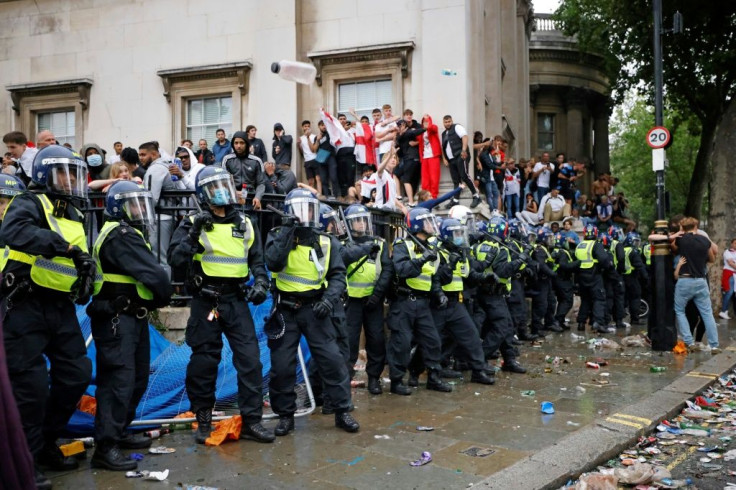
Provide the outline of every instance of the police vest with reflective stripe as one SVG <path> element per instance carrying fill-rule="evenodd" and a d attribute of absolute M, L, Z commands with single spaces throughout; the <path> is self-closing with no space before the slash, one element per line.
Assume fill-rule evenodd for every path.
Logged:
<path fill-rule="evenodd" d="M 194 261 L 199 262 L 204 274 L 210 277 L 237 278 L 247 278 L 249 274 L 248 259 L 249 250 L 254 240 L 254 229 L 249 218 L 241 214 L 242 223 L 243 227 L 231 223 L 213 224 L 213 228 L 209 231 L 202 229 L 199 238 L 199 243 L 204 249 L 203 253 L 198 253 L 193 256 Z M 193 222 L 194 216 L 188 218 Z"/>
<path fill-rule="evenodd" d="M 381 247 L 375 259 L 369 257 L 364 262 L 362 257 L 357 261 L 347 267 L 347 286 L 348 296 L 352 298 L 361 298 L 369 296 L 373 294 L 376 281 L 380 276 L 382 268 L 381 259 L 384 245 L 384 241 L 379 238 L 374 238 L 374 242 Z M 361 262 L 363 263 L 358 267 Z"/>
<path fill-rule="evenodd" d="M 442 290 L 449 292 L 462 292 L 464 289 L 464 280 L 470 275 L 470 264 L 467 258 L 458 261 L 454 269 L 451 282 L 442 286 Z M 447 261 L 449 261 L 449 252 L 442 250 L 440 252 Z"/>
<path fill-rule="evenodd" d="M 329 264 L 331 249 L 331 242 L 330 237 L 318 234 L 321 253 L 318 255 L 314 247 L 298 244 L 289 254 L 286 266 L 281 272 L 271 274 L 275 279 L 275 284 L 278 290 L 284 292 L 303 292 L 321 289 L 326 283 L 325 275 Z"/>
<path fill-rule="evenodd" d="M 596 242 L 593 240 L 585 240 L 576 246 L 575 254 L 575 258 L 581 261 L 580 268 L 583 270 L 592 269 L 598 261 L 593 256 L 593 248 Z"/>
<path fill-rule="evenodd" d="M 630 260 L 630 254 L 635 250 L 631 247 L 626 247 L 624 248 L 625 256 L 625 269 L 623 273 L 624 275 L 628 275 L 632 274 L 633 270 L 634 270 Z"/>
<path fill-rule="evenodd" d="M 483 262 L 486 260 L 492 249 L 496 249 L 494 255 L 500 252 L 500 246 L 497 242 L 485 241 L 476 245 L 473 251 L 475 256 L 478 261 Z M 511 291 L 512 286 L 510 278 L 505 278 L 499 277 L 500 282 L 506 287 L 507 293 Z M 492 266 L 489 265 L 484 272 L 493 272 Z M 511 262 L 511 257 L 508 252 L 506 255 L 507 262 Z"/>
<path fill-rule="evenodd" d="M 551 268 L 556 271 L 558 266 L 555 262 L 554 259 L 547 248 L 547 247 L 544 246 L 540 244 L 535 244 L 535 249 L 541 249 L 544 251 L 545 255 L 545 262 L 549 264 L 551 264 Z"/>
<path fill-rule="evenodd" d="M 428 292 L 431 290 L 432 280 L 432 276 L 436 273 L 439 266 L 439 258 L 433 262 L 427 262 L 423 264 L 420 275 L 416 277 L 406 279 L 407 286 L 418 291 Z M 404 242 L 402 239 L 401 241 L 406 247 L 408 251 L 410 259 L 415 259 L 420 257 L 416 255 L 413 244 L 410 246 L 409 242 Z M 427 247 L 431 247 L 430 243 Z"/>
<path fill-rule="evenodd" d="M 71 258 L 56 256 L 50 259 L 7 248 L 6 251 L 7 259 L 31 265 L 30 277 L 33 283 L 46 288 L 64 292 L 70 292 L 73 285 L 77 278 L 77 271 Z M 45 217 L 50 229 L 60 235 L 64 240 L 86 252 L 88 251 L 83 223 L 64 218 L 58 218 L 54 216 L 54 206 L 45 194 L 35 194 L 43 208 Z M 68 206 L 82 219 L 81 213 L 72 206 Z"/>
<path fill-rule="evenodd" d="M 108 221 L 102 228 L 94 245 L 93 252 L 93 257 L 97 265 L 97 273 L 94 284 L 94 295 L 98 295 L 103 287 L 104 283 L 134 285 L 138 297 L 144 300 L 153 300 L 153 294 L 145 285 L 130 276 L 121 274 L 105 273 L 102 268 L 102 264 L 99 255 L 101 249 L 105 241 L 113 230 L 120 226 L 120 222 L 116 221 Z M 139 230 L 131 227 L 143 239 L 149 250 L 152 248 Z"/>
<path fill-rule="evenodd" d="M 619 268 L 618 267 L 617 246 L 619 242 L 617 240 L 613 240 L 611 244 L 611 245 L 610 249 L 612 253 L 612 258 L 615 270 Z"/>
<path fill-rule="evenodd" d="M 642 253 L 645 259 L 645 263 L 647 266 L 651 265 L 651 245 L 646 245 L 648 246 L 642 247 Z"/>

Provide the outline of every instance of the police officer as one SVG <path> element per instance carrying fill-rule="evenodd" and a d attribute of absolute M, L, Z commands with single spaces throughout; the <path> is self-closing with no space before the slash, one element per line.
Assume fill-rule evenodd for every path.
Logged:
<path fill-rule="evenodd" d="M 257 305 L 266 301 L 269 284 L 263 260 L 263 252 L 259 233 L 249 217 L 239 212 L 235 206 L 237 202 L 232 176 L 222 168 L 209 166 L 197 175 L 195 186 L 196 197 L 203 210 L 183 220 L 172 238 L 170 253 L 172 266 L 188 270 L 188 280 L 193 296 L 186 334 L 186 341 L 192 352 L 186 375 L 186 386 L 192 409 L 196 416 L 198 427 L 195 437 L 197 443 L 204 444 L 210 434 L 218 365 L 221 359 L 222 333 L 226 336 L 233 353 L 233 362 L 238 378 L 238 404 L 243 420 L 241 438 L 270 443 L 275 439 L 273 432 L 262 426 L 262 368 L 254 324 L 247 301 Z M 253 274 L 255 283 L 249 288 L 245 288 L 245 283 Z"/>
<path fill-rule="evenodd" d="M 547 330 L 559 333 L 563 331 L 562 327 L 551 318 L 545 318 L 552 315 L 548 315 L 548 305 L 552 284 L 552 279 L 557 275 L 553 268 L 555 264 L 549 249 L 553 246 L 554 240 L 554 236 L 550 229 L 542 227 L 535 232 L 536 236 L 532 257 L 538 265 L 539 269 L 535 283 L 536 294 L 532 298 L 532 321 L 531 332 L 542 336 L 546 334 Z M 545 319 L 549 321 L 545 325 Z"/>
<path fill-rule="evenodd" d="M 78 467 L 77 461 L 63 456 L 55 441 L 66 426 L 90 380 L 91 368 L 73 302 L 86 305 L 92 293 L 96 267 L 94 260 L 88 253 L 82 212 L 77 208 L 83 204 L 87 194 L 87 166 L 79 155 L 60 145 L 50 145 L 39 151 L 33 162 L 31 191 L 16 196 L 7 208 L 0 233 L 0 239 L 6 243 L 7 262 L 3 268 L 4 320 L 4 340 L 10 378 L 29 447 L 36 464 L 56 470 L 69 470 Z M 50 488 L 50 481 L 37 469 L 36 477 L 38 488 Z M 44 354 L 52 368 L 48 371 Z"/>
<path fill-rule="evenodd" d="M 528 341 L 533 341 L 539 338 L 538 334 L 530 332 L 527 327 L 528 308 L 526 300 L 526 289 L 525 280 L 528 279 L 533 283 L 536 276 L 536 262 L 531 259 L 530 254 L 532 249 L 528 242 L 528 231 L 524 223 L 516 219 L 512 219 L 507 222 L 508 228 L 506 239 L 506 244 L 509 249 L 525 257 L 518 271 L 511 276 L 511 291 L 507 298 L 507 303 L 514 329 L 519 340 Z"/>
<path fill-rule="evenodd" d="M 274 275 L 275 297 L 271 320 L 282 324 L 282 331 L 277 338 L 268 338 L 271 355 L 271 370 L 269 386 L 272 408 L 280 418 L 274 434 L 284 436 L 294 430 L 294 414 L 296 410 L 296 395 L 294 391 L 296 371 L 296 354 L 301 335 L 305 336 L 312 355 L 316 362 L 328 397 L 335 412 L 335 426 L 349 432 L 357 432 L 360 426 L 348 411 L 351 403 L 348 371 L 336 340 L 336 330 L 330 318 L 346 287 L 345 267 L 340 256 L 338 240 L 315 230 L 320 226 L 319 200 L 310 192 L 303 189 L 294 189 L 286 196 L 283 225 L 270 231 L 266 242 L 265 263 Z"/>
<path fill-rule="evenodd" d="M 485 318 L 481 333 L 481 338 L 488 339 L 488 343 L 484 345 L 487 354 L 499 350 L 504 360 L 501 370 L 523 374 L 527 370 L 517 361 L 518 351 L 513 345 L 514 329 L 506 299 L 512 290 L 511 279 L 515 274 L 519 273 L 523 264 L 528 257 L 522 252 L 513 254 L 516 258 L 512 259 L 512 255 L 507 247 L 502 243 L 508 233 L 508 225 L 505 219 L 501 217 L 494 217 L 489 221 L 486 238 L 475 246 L 473 253 L 485 273 L 495 275 L 496 281 L 486 281 L 478 288 L 477 305 L 485 311 Z"/>
<path fill-rule="evenodd" d="M 580 261 L 580 267 L 577 275 L 578 285 L 581 302 L 577 318 L 579 331 L 584 331 L 587 320 L 592 317 L 592 330 L 598 333 L 613 333 L 614 329 L 606 327 L 604 321 L 606 302 L 606 296 L 601 272 L 611 268 L 612 264 L 610 256 L 601 244 L 597 242 L 598 230 L 594 225 L 585 225 L 583 232 L 583 241 L 577 245 L 575 252 L 575 258 Z"/>
<path fill-rule="evenodd" d="M 567 314 L 573 306 L 574 294 L 574 279 L 573 275 L 577 270 L 581 262 L 574 259 L 570 251 L 571 241 L 564 235 L 558 232 L 555 236 L 556 246 L 552 253 L 556 266 L 557 275 L 553 279 L 553 286 L 557 301 L 557 305 L 555 316 L 557 323 L 565 329 L 569 329 L 564 322 Z"/>
<path fill-rule="evenodd" d="M 623 243 L 625 258 L 624 263 L 625 265 L 623 275 L 625 285 L 626 299 L 626 303 L 629 309 L 631 323 L 638 326 L 640 323 L 639 315 L 641 310 L 641 303 L 642 291 L 640 281 L 647 283 L 649 279 L 646 265 L 640 254 L 641 238 L 638 233 L 634 232 L 627 233 Z"/>
<path fill-rule="evenodd" d="M 361 204 L 352 204 L 345 211 L 346 224 L 354 242 L 354 248 L 360 250 L 353 261 L 346 258 L 348 299 L 347 308 L 347 318 L 350 346 L 350 362 L 353 366 L 357 362 L 361 328 L 365 334 L 365 346 L 367 358 L 366 371 L 368 378 L 368 391 L 375 396 L 382 393 L 380 379 L 386 360 L 385 336 L 383 326 L 383 304 L 394 274 L 394 269 L 385 240 L 379 237 L 373 236 L 372 217 L 369 209 Z"/>
<path fill-rule="evenodd" d="M 415 333 L 417 344 L 422 350 L 424 365 L 428 370 L 427 389 L 444 392 L 452 392 L 452 387 L 440 378 L 441 341 L 434 323 L 430 306 L 431 301 L 446 305 L 448 300 L 442 289 L 436 274 L 439 266 L 438 252 L 429 239 L 437 234 L 438 230 L 435 217 L 429 210 L 422 208 L 415 208 L 410 210 L 407 216 L 408 232 L 411 237 L 397 239 L 394 243 L 392 258 L 397 278 L 396 291 L 396 299 L 392 301 L 389 313 L 391 320 L 388 324 L 391 331 L 387 350 L 392 393 L 406 396 L 412 393 L 402 380 L 410 361 L 412 337 Z"/>
<path fill-rule="evenodd" d="M 1 226 L 5 211 L 8 205 L 15 196 L 23 193 L 26 189 L 26 188 L 22 181 L 17 177 L 10 175 L 2 175 L 0 178 L 0 224 Z M 0 256 L 0 269 L 1 271 L 4 267 L 7 260 L 6 254 L 3 252 Z M 0 248 L 4 249 L 5 245 L 0 239 Z"/>
<path fill-rule="evenodd" d="M 607 236 L 604 242 L 604 232 L 600 233 L 599 239 L 611 256 L 613 266 L 612 269 L 604 273 L 604 284 L 606 291 L 607 308 L 606 309 L 605 322 L 609 325 L 611 318 L 615 323 L 616 328 L 625 328 L 631 326 L 624 321 L 625 309 L 625 288 L 623 279 L 625 256 L 624 251 L 623 240 L 624 236 L 621 228 L 614 226 L 610 226 L 607 231 Z"/>
<path fill-rule="evenodd" d="M 168 274 L 154 256 L 144 234 L 154 224 L 153 201 L 150 192 L 129 181 L 119 181 L 109 188 L 105 202 L 105 222 L 95 243 L 93 253 L 98 269 L 93 300 L 87 309 L 91 324 L 97 354 L 95 437 L 96 449 L 91 461 L 91 466 L 117 470 L 133 470 L 138 464 L 121 453 L 119 448 L 136 449 L 151 446 L 151 438 L 126 433 L 126 429 L 135 416 L 137 406 L 148 385 L 150 366 L 150 344 L 147 312 L 169 304 L 172 291 Z"/>

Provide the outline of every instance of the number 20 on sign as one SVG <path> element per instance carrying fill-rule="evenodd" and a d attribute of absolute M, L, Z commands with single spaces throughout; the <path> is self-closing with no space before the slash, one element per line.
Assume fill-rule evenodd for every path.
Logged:
<path fill-rule="evenodd" d="M 650 130 L 647 134 L 647 143 L 652 149 L 656 149 L 665 148 L 669 144 L 671 139 L 671 135 L 668 129 L 662 126 L 656 126 Z"/>

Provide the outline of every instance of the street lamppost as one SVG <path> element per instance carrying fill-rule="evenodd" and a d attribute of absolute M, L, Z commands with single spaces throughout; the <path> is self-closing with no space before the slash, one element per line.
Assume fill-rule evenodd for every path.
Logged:
<path fill-rule="evenodd" d="M 653 38 L 654 60 L 655 120 L 655 127 L 647 134 L 647 141 L 652 148 L 652 162 L 656 177 L 656 218 L 654 229 L 655 234 L 667 235 L 668 231 L 666 216 L 666 201 L 664 172 L 665 168 L 665 148 L 670 142 L 671 137 L 668 130 L 663 126 L 663 88 L 661 35 L 666 32 L 682 33 L 682 17 L 679 11 L 675 13 L 672 31 L 661 28 L 662 14 L 662 0 L 653 0 L 654 29 Z M 668 240 L 652 240 L 652 296 L 653 304 L 649 314 L 648 328 L 653 350 L 668 351 L 674 347 L 677 339 L 677 332 L 675 327 L 674 298 L 673 258 L 670 252 Z"/>

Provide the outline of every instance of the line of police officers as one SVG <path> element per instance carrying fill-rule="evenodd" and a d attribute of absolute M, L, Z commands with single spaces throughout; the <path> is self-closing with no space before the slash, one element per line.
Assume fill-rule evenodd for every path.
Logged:
<path fill-rule="evenodd" d="M 485 361 L 501 353 L 504 371 L 526 373 L 517 359 L 519 339 L 532 339 L 546 329 L 561 329 L 572 302 L 575 272 L 582 301 L 578 317 L 579 330 L 590 317 L 594 331 L 606 333 L 606 284 L 611 284 L 613 319 L 621 326 L 624 301 L 637 320 L 640 293 L 632 273 L 646 274 L 634 235 L 620 241 L 597 240 L 597 229 L 586 226 L 583 242 L 572 252 L 568 241 L 545 230 L 527 232 L 520 223 L 497 216 L 477 224 L 470 210 L 458 205 L 439 226 L 433 213 L 417 207 L 408 213 L 405 234 L 390 246 L 373 232 L 370 210 L 359 204 L 349 206 L 341 219 L 310 192 L 299 188 L 286 195 L 282 225 L 269 231 L 264 251 L 257 226 L 238 207 L 232 176 L 220 167 L 208 167 L 198 174 L 195 191 L 200 211 L 182 220 L 170 244 L 171 266 L 186 269 L 193 300 L 185 338 L 192 351 L 186 374 L 186 388 L 198 425 L 194 440 L 203 444 L 211 433 L 217 371 L 225 334 L 231 347 L 238 386 L 238 406 L 244 421 L 241 437 L 267 443 L 294 430 L 296 354 L 301 335 L 307 339 L 324 395 L 325 413 L 334 413 L 336 426 L 350 433 L 360 429 L 352 414 L 350 380 L 357 357 L 361 330 L 365 331 L 369 393 L 382 394 L 380 375 L 388 362 L 391 393 L 410 396 L 421 372 L 427 369 L 427 389 L 448 393 L 452 388 L 443 378 L 462 376 L 461 370 L 471 370 L 470 382 L 493 385 L 495 371 Z M 0 203 L 8 203 L 0 233 L 5 250 L 2 262 L 2 306 L 9 373 L 26 437 L 36 465 L 37 487 L 52 487 L 40 468 L 67 470 L 77 467 L 76 459 L 65 458 L 56 443 L 91 378 L 91 366 L 73 304 L 87 305 L 97 352 L 97 376 L 94 467 L 126 471 L 137 467 L 119 449 L 150 447 L 151 439 L 127 430 L 148 383 L 149 361 L 148 312 L 168 304 L 172 292 L 168 276 L 153 255 L 147 237 L 154 220 L 151 194 L 129 180 L 111 185 L 105 201 L 106 221 L 89 255 L 83 223 L 87 188 L 87 167 L 80 155 L 54 144 L 39 151 L 33 163 L 32 184 L 26 193 L 19 182 L 0 184 Z M 254 323 L 247 303 L 262 304 L 271 290 L 274 304 L 265 326 L 271 355 L 270 398 L 279 423 L 273 431 L 262 426 L 262 368 Z M 533 295 L 532 334 L 526 330 L 525 296 Z M 391 335 L 384 336 L 384 302 L 391 304 L 385 322 Z"/>

